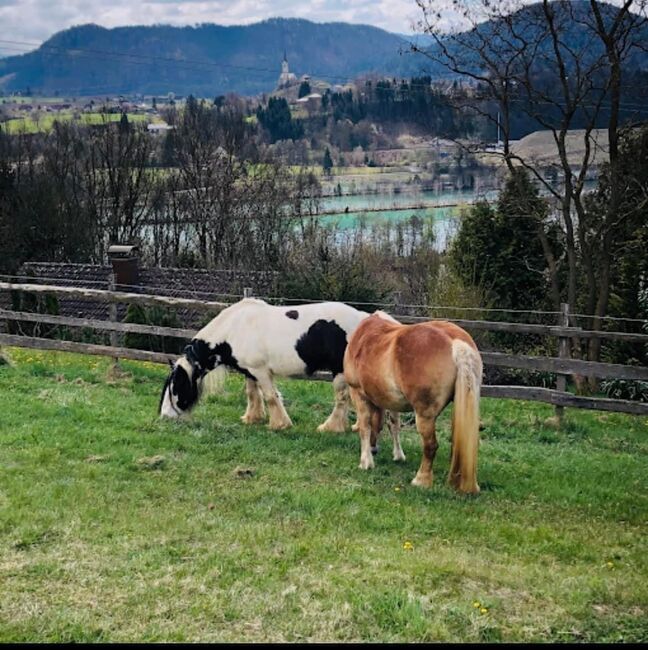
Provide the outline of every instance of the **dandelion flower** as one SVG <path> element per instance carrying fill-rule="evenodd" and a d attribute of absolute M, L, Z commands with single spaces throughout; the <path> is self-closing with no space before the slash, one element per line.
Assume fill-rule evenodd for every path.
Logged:
<path fill-rule="evenodd" d="M 481 603 L 478 601 L 474 601 L 473 603 L 473 607 L 475 608 L 479 608 L 481 607 Z"/>
<path fill-rule="evenodd" d="M 483 606 L 480 610 L 481 615 L 482 614 L 486 614 L 488 612 L 488 608 L 484 607 Z"/>
<path fill-rule="evenodd" d="M 405 541 L 403 545 L 403 549 L 406 550 L 413 550 L 413 546 L 412 542 L 408 541 Z"/>
<path fill-rule="evenodd" d="M 397 486 L 394 488 L 395 492 L 398 492 L 402 489 L 398 486 Z"/>

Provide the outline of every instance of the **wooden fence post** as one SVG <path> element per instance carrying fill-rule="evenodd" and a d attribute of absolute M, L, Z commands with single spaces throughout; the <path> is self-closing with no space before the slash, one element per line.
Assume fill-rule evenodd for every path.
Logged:
<path fill-rule="evenodd" d="M 393 310 L 393 314 L 394 314 L 398 315 L 399 313 L 400 306 L 402 301 L 402 295 L 401 291 L 395 291 L 392 295 L 393 304 L 394 304 Z"/>
<path fill-rule="evenodd" d="M 569 346 L 569 337 L 560 336 L 559 339 L 559 357 L 562 359 L 566 359 L 570 357 Z M 565 303 L 561 303 L 561 306 L 558 325 L 564 327 L 569 327 L 569 304 Z M 556 386 L 557 390 L 564 392 L 566 391 L 567 383 L 567 375 L 563 374 L 559 374 L 557 377 Z M 555 406 L 555 414 L 558 420 L 559 425 L 562 425 L 563 415 L 564 417 L 564 406 Z"/>
<path fill-rule="evenodd" d="M 112 322 L 117 322 L 118 318 L 117 303 L 109 303 L 109 320 Z M 117 331 L 110 331 L 110 346 L 115 348 L 119 347 L 119 336 Z M 116 274 L 111 273 L 108 280 L 108 287 L 110 291 L 115 291 L 116 287 Z M 119 358 L 114 356 L 114 367 L 119 368 Z"/>
<path fill-rule="evenodd" d="M 243 290 L 243 296 L 244 298 L 248 298 L 253 297 L 253 289 L 250 287 L 245 287 Z"/>

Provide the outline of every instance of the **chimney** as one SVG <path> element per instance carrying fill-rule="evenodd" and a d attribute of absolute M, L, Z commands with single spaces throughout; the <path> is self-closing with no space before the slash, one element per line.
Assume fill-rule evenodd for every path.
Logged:
<path fill-rule="evenodd" d="M 137 292 L 136 286 L 139 285 L 139 249 L 137 245 L 113 245 L 108 248 L 108 257 L 111 263 L 113 271 L 115 285 L 115 289 L 132 292 Z"/>

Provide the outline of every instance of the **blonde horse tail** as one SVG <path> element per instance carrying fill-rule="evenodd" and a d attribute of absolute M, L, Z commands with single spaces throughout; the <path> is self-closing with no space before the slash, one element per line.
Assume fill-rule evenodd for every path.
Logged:
<path fill-rule="evenodd" d="M 452 423 L 452 456 L 448 480 L 458 491 L 466 493 L 479 493 L 477 481 L 477 460 L 479 441 L 479 407 L 482 371 L 482 361 L 479 352 L 463 341 L 454 339 L 452 346 L 452 354 L 457 370 L 454 397 L 454 407 Z"/>

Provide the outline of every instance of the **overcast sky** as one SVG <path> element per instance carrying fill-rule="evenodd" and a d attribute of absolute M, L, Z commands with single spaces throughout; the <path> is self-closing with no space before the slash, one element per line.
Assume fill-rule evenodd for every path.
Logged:
<path fill-rule="evenodd" d="M 157 24 L 190 25 L 207 22 L 225 25 L 254 23 L 271 17 L 299 17 L 318 22 L 338 21 L 370 24 L 396 33 L 411 33 L 413 21 L 419 17 L 419 10 L 414 0 L 182 0 L 0 0 L 0 42 L 0 55 L 12 55 L 20 48 L 5 41 L 26 41 L 40 43 L 56 32 L 74 25 L 94 23 L 107 27 L 141 24 Z"/>

